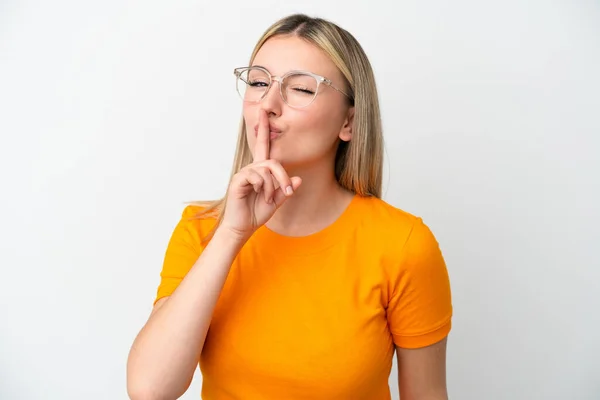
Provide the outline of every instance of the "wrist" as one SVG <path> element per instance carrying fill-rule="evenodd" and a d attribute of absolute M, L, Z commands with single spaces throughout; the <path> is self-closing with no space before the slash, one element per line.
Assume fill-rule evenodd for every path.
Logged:
<path fill-rule="evenodd" d="M 214 237 L 218 237 L 222 242 L 236 245 L 243 246 L 247 240 L 251 237 L 251 234 L 246 233 L 235 230 L 224 226 L 219 226 L 214 233 Z"/>

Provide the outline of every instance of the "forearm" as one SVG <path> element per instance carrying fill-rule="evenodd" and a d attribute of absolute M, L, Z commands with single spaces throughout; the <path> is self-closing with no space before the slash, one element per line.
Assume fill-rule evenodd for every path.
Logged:
<path fill-rule="evenodd" d="M 155 399 L 172 399 L 181 396 L 189 386 L 203 347 L 214 309 L 233 261 L 246 240 L 227 232 L 217 230 L 197 261 L 175 291 L 162 306 L 153 313 L 134 341 L 129 355 L 127 384 L 129 393 L 132 398 Z"/>

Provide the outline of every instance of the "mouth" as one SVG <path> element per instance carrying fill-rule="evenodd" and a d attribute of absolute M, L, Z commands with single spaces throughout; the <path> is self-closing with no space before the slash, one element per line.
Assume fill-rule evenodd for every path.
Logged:
<path fill-rule="evenodd" d="M 273 140 L 279 137 L 283 134 L 281 130 L 282 129 L 277 128 L 272 125 L 269 125 L 270 133 L 270 139 Z M 258 125 L 254 126 L 255 136 L 258 136 Z"/>

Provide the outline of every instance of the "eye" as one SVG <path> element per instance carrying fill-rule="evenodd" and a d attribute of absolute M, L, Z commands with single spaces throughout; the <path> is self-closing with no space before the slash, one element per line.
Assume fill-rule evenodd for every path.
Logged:
<path fill-rule="evenodd" d="M 268 85 L 268 83 L 263 81 L 248 81 L 248 85 L 252 87 L 267 87 Z"/>
<path fill-rule="evenodd" d="M 299 88 L 295 88 L 296 91 L 302 92 L 308 94 L 314 94 L 314 91 L 313 91 L 309 89 Z"/>
<path fill-rule="evenodd" d="M 291 89 L 296 92 L 301 93 L 312 95 L 315 93 L 314 91 L 306 87 L 298 86 L 291 87 Z"/>
<path fill-rule="evenodd" d="M 302 73 L 298 73 L 289 75 L 286 79 L 286 90 L 293 94 L 298 95 L 314 96 L 318 87 L 318 83 L 314 77 L 310 75 Z"/>

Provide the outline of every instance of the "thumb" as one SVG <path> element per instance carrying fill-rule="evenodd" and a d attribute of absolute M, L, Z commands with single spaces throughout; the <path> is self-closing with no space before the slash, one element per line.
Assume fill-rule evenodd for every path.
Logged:
<path fill-rule="evenodd" d="M 291 196 L 286 196 L 282 189 L 283 188 L 278 188 L 275 193 L 274 198 L 274 202 L 278 208 L 280 206 L 287 200 L 287 198 Z M 299 177 L 296 176 L 291 178 L 292 187 L 294 191 L 295 192 L 301 184 L 303 180 Z"/>

